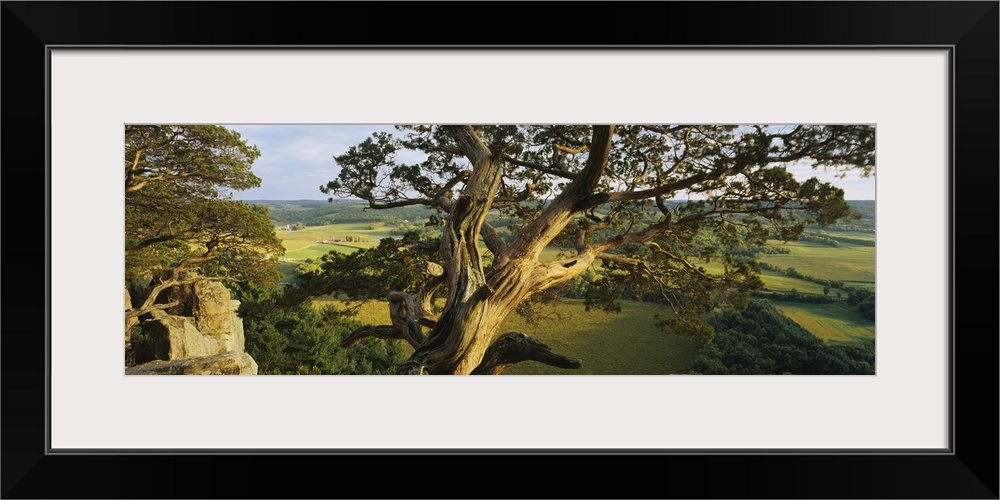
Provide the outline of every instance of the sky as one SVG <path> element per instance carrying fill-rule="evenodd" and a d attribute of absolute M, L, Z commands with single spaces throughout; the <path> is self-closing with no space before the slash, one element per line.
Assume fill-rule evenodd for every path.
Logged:
<path fill-rule="evenodd" d="M 252 171 L 262 179 L 261 187 L 233 193 L 233 198 L 241 200 L 324 200 L 328 198 L 318 187 L 336 178 L 339 170 L 332 156 L 343 154 L 351 146 L 360 143 L 377 131 L 395 132 L 393 125 L 224 125 L 230 129 L 236 131 L 250 144 L 258 146 L 262 156 L 252 165 Z M 845 179 L 838 179 L 833 171 L 814 170 L 807 165 L 795 165 L 787 169 L 800 179 L 815 177 L 844 189 L 846 200 L 875 200 L 875 177 L 861 179 L 857 173 L 851 172 Z M 401 154 L 397 160 L 404 161 L 411 160 Z"/>

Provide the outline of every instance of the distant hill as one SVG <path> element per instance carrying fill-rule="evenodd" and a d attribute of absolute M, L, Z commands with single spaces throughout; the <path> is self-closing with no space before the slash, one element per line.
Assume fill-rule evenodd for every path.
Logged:
<path fill-rule="evenodd" d="M 424 206 L 403 207 L 386 210 L 369 210 L 367 202 L 357 199 L 336 199 L 332 202 L 324 200 L 246 200 L 246 202 L 268 207 L 270 219 L 277 225 L 302 223 L 307 226 L 319 226 L 349 222 L 377 222 L 394 223 L 406 220 L 410 221 L 423 220 L 436 213 Z"/>
<path fill-rule="evenodd" d="M 301 223 L 307 226 L 318 226 L 349 222 L 377 222 L 394 223 L 402 221 L 423 221 L 434 215 L 442 215 L 424 206 L 413 206 L 382 210 L 367 209 L 367 202 L 357 199 L 312 200 L 303 200 L 244 200 L 245 202 L 268 207 L 270 218 L 275 224 L 280 225 Z M 875 233 L 875 200 L 849 200 L 848 205 L 862 217 L 857 220 L 846 220 L 823 229 L 830 229 Z M 684 203 L 686 200 L 670 200 L 667 205 L 674 206 Z M 507 225 L 495 219 L 490 222 L 500 226 Z"/>
<path fill-rule="evenodd" d="M 358 199 L 335 199 L 331 202 L 327 200 L 308 199 L 290 200 L 281 200 L 262 199 L 258 200 L 241 200 L 249 204 L 268 206 L 293 205 L 306 206 L 310 207 L 344 203 L 362 203 L 362 200 Z"/>

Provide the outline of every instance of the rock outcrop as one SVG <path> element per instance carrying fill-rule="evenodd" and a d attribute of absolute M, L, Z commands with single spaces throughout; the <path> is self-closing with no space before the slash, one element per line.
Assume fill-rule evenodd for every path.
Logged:
<path fill-rule="evenodd" d="M 210 356 L 164 361 L 158 360 L 125 369 L 125 375 L 256 375 L 258 368 L 256 363 L 248 353 L 242 353 L 229 352 Z"/>
<path fill-rule="evenodd" d="M 126 374 L 257 374 L 257 364 L 245 351 L 245 338 L 242 320 L 236 312 L 241 303 L 232 299 L 229 290 L 218 281 L 202 280 L 190 284 L 173 287 L 164 294 L 167 301 L 177 304 L 165 310 L 155 310 L 142 317 L 141 333 L 131 337 L 131 351 L 134 355 L 136 366 L 126 369 Z"/>
<path fill-rule="evenodd" d="M 193 318 L 181 316 L 171 316 L 162 311 L 154 310 L 149 314 L 153 317 L 143 323 L 143 342 L 136 346 L 137 360 L 172 360 L 220 354 L 229 350 L 223 349 L 219 340 L 210 335 L 203 334 L 197 327 Z"/>

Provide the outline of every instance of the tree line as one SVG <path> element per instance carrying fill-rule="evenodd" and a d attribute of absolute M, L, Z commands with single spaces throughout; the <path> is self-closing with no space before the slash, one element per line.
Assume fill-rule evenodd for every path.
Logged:
<path fill-rule="evenodd" d="M 713 341 L 701 347 L 696 355 L 691 372 L 696 374 L 725 375 L 731 374 L 746 375 L 812 374 L 819 375 L 875 375 L 875 340 L 843 343 L 826 343 L 809 332 L 783 314 L 767 301 L 752 298 L 744 311 L 722 310 L 713 312 L 709 319 L 715 330 Z"/>

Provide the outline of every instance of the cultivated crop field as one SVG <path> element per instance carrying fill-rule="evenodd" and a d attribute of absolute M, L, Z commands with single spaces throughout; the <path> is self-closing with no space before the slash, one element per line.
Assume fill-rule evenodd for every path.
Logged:
<path fill-rule="evenodd" d="M 344 223 L 323 226 L 307 227 L 306 229 L 290 231 L 277 231 L 277 235 L 281 240 L 286 252 L 282 258 L 297 261 L 303 261 L 307 259 L 316 259 L 331 251 L 336 251 L 344 253 L 352 253 L 361 248 L 370 248 L 378 245 L 379 240 L 386 237 L 391 237 L 390 228 L 367 229 L 371 225 L 364 223 Z M 324 240 L 331 241 L 338 237 L 341 241 L 331 244 L 317 243 Z M 348 235 L 365 241 L 346 241 Z"/>

